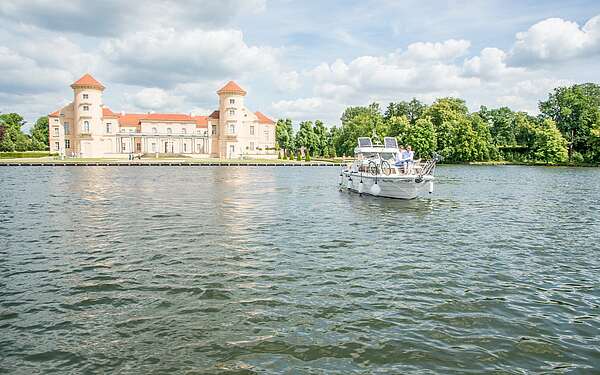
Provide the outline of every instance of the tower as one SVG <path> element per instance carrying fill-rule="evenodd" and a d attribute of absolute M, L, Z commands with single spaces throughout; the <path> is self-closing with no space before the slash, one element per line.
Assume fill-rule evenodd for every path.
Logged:
<path fill-rule="evenodd" d="M 224 87 L 217 91 L 219 98 L 219 125 L 217 135 L 219 139 L 219 153 L 220 157 L 235 158 L 241 155 L 242 151 L 237 143 L 244 117 L 246 114 L 244 103 L 244 99 L 246 92 L 238 84 L 233 81 L 229 81 Z"/>
<path fill-rule="evenodd" d="M 104 86 L 89 74 L 86 74 L 70 86 L 74 90 L 73 113 L 73 123 L 71 131 L 72 142 L 75 152 L 87 157 L 94 152 L 91 140 L 94 136 L 98 136 L 102 134 L 102 94 L 105 88 Z"/>

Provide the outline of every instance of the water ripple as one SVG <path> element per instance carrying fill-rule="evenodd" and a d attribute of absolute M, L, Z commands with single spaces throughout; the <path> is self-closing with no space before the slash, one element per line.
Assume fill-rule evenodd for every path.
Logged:
<path fill-rule="evenodd" d="M 600 169 L 441 166 L 433 199 L 403 201 L 361 197 L 336 190 L 336 168 L 49 168 L 0 168 L 0 373 L 134 373 L 238 373 L 360 374 L 385 373 L 594 373 L 600 370 Z"/>

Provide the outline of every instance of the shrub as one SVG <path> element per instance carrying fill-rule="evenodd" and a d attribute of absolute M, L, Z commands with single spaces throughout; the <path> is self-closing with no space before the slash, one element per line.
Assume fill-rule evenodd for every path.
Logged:
<path fill-rule="evenodd" d="M 0 159 L 5 158 L 3 159 L 14 158 L 35 158 L 53 156 L 57 156 L 58 154 L 57 153 L 53 153 L 41 151 L 39 152 L 32 151 L 28 151 L 26 152 L 0 152 Z"/>

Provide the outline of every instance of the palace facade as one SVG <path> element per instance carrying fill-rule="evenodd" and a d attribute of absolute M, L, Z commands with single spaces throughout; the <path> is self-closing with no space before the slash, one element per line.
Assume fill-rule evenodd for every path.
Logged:
<path fill-rule="evenodd" d="M 71 85 L 74 93 L 74 101 L 49 115 L 49 140 L 50 150 L 66 156 L 85 157 L 126 157 L 131 154 L 168 155 L 176 154 L 190 157 L 209 158 L 276 158 L 275 143 L 275 122 L 260 112 L 252 112 L 245 107 L 244 102 L 246 91 L 233 81 L 229 82 L 217 92 L 220 107 L 207 116 L 194 116 L 186 114 L 136 113 L 117 113 L 102 104 L 102 95 L 105 87 L 89 74 L 85 75 Z"/>

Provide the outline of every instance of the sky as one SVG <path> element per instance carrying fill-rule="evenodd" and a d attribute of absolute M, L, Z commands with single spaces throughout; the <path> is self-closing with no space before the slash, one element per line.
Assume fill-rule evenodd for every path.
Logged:
<path fill-rule="evenodd" d="M 418 99 L 430 104 L 438 97 L 457 96 L 465 99 L 471 111 L 483 105 L 494 108 L 503 106 L 536 113 L 538 101 L 545 99 L 554 87 L 576 83 L 600 81 L 600 0 L 495 1 L 459 0 L 437 1 L 363 1 L 219 0 L 211 1 L 175 0 L 150 1 L 2 0 L 0 4 L 0 113 L 18 112 L 28 121 L 27 129 L 39 117 L 55 111 L 72 100 L 73 93 L 69 85 L 85 73 L 90 73 L 105 85 L 103 102 L 114 111 L 208 114 L 218 106 L 217 90 L 232 79 L 247 90 L 246 106 L 253 111 L 259 110 L 274 119 L 289 117 L 295 122 L 320 119 L 330 126 L 339 125 L 341 113 L 348 106 L 379 102 L 384 108 L 391 101 Z"/>

